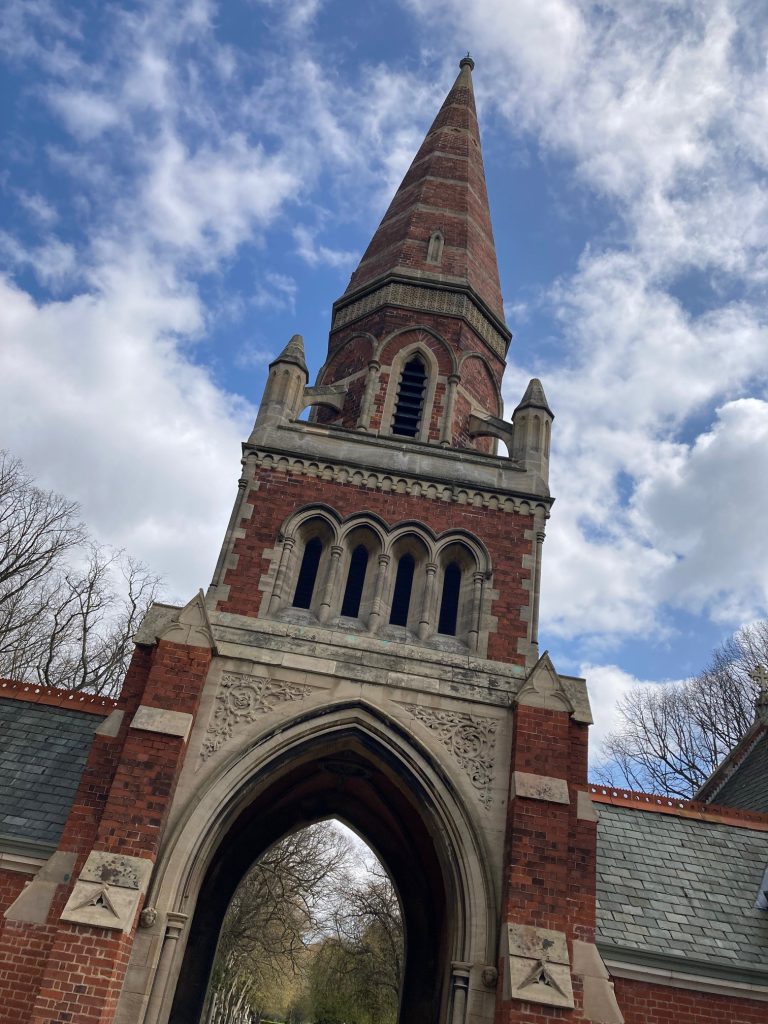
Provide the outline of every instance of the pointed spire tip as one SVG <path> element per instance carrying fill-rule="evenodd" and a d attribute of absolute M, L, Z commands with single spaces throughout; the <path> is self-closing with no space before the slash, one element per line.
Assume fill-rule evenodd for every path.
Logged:
<path fill-rule="evenodd" d="M 475 63 L 468 51 L 465 57 L 462 58 L 459 63 L 459 67 L 463 69 L 466 65 L 471 71 L 475 68 Z"/>
<path fill-rule="evenodd" d="M 270 365 L 271 366 L 277 363 L 292 363 L 298 366 L 308 374 L 308 370 L 305 359 L 303 337 L 299 334 L 294 334 L 281 353 Z"/>
<path fill-rule="evenodd" d="M 529 382 L 524 395 L 515 411 L 530 407 L 539 408 L 547 412 L 554 418 L 554 414 L 549 406 L 541 381 L 537 378 L 532 378 Z"/>

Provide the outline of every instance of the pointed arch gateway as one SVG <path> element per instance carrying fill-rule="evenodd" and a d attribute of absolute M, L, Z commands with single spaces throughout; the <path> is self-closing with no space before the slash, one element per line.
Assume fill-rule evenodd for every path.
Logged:
<path fill-rule="evenodd" d="M 224 765 L 173 832 L 158 864 L 154 885 L 156 905 L 175 919 L 189 919 L 182 938 L 162 950 L 145 1024 L 196 1024 L 202 1012 L 208 980 L 225 911 L 244 873 L 273 843 L 294 830 L 333 816 L 343 821 L 365 838 L 387 868 L 401 900 L 406 938 L 406 964 L 398 1024 L 446 1024 L 454 1019 L 454 1004 L 466 995 L 466 964 L 495 962 L 497 897 L 480 835 L 458 794 L 433 759 L 400 725 L 370 704 L 354 701 L 300 715 Z"/>

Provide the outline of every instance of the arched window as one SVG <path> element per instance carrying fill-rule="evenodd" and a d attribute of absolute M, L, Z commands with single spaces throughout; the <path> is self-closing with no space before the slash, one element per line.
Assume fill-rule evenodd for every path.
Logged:
<path fill-rule="evenodd" d="M 426 380 L 426 370 L 422 360 L 419 356 L 415 356 L 406 363 L 402 373 L 393 420 L 392 432 L 396 435 L 415 437 L 418 432 L 423 409 Z"/>
<path fill-rule="evenodd" d="M 368 549 L 361 543 L 354 550 L 351 557 L 345 590 L 342 603 L 341 616 L 357 617 L 359 614 L 369 556 Z"/>
<path fill-rule="evenodd" d="M 437 633 L 454 636 L 456 635 L 461 582 L 461 568 L 454 561 L 445 568 Z"/>
<path fill-rule="evenodd" d="M 390 625 L 407 626 L 409 607 L 411 599 L 415 566 L 415 559 L 409 552 L 400 557 L 398 564 L 393 594 L 390 621 Z"/>
<path fill-rule="evenodd" d="M 322 542 L 319 537 L 315 537 L 308 541 L 305 547 L 294 596 L 293 607 L 309 609 L 311 605 L 314 590 L 322 551 Z"/>

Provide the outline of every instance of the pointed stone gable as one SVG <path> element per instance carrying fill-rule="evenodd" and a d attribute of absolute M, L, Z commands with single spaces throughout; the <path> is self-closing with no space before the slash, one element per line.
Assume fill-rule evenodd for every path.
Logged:
<path fill-rule="evenodd" d="M 391 273 L 453 285 L 468 285 L 485 306 L 503 322 L 504 315 L 471 76 L 473 64 L 470 58 L 463 58 L 460 72 L 354 274 L 345 295 L 349 295 Z M 430 240 L 436 232 L 443 236 L 439 261 L 430 250 Z"/>

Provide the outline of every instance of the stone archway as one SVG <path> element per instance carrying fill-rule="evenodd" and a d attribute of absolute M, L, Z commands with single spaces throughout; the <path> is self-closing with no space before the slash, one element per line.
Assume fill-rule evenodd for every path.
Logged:
<path fill-rule="evenodd" d="M 288 832 L 328 817 L 341 818 L 364 837 L 388 869 L 402 901 L 406 938 L 406 962 L 399 1024 L 463 1022 L 468 963 L 493 963 L 495 958 L 497 906 L 477 834 L 450 784 L 429 756 L 400 728 L 374 708 L 358 702 L 330 707 L 298 719 L 237 757 L 207 789 L 172 839 L 156 873 L 157 906 L 190 916 L 184 942 L 176 943 L 166 959 L 167 970 L 159 970 L 144 1024 L 195 1024 L 199 1020 L 224 912 L 243 874 L 266 849 Z"/>

